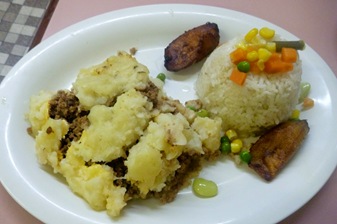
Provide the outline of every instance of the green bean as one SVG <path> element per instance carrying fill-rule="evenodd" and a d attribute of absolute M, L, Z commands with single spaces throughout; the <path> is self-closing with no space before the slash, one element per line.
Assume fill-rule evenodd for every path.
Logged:
<path fill-rule="evenodd" d="M 306 82 L 302 82 L 300 85 L 300 92 L 299 99 L 299 103 L 302 103 L 304 100 L 304 98 L 308 97 L 311 87 L 310 83 Z"/>
<path fill-rule="evenodd" d="M 281 52 L 281 51 L 283 47 L 286 48 L 293 48 L 297 50 L 304 50 L 305 48 L 305 42 L 303 40 L 299 40 L 297 41 L 273 41 L 276 45 L 276 50 L 277 52 Z"/>

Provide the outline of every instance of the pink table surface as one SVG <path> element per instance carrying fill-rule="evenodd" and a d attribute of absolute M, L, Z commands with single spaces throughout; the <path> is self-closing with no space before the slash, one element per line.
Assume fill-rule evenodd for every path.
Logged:
<path fill-rule="evenodd" d="M 312 0 L 262 0 L 256 1 L 234 0 L 208 0 L 210 1 L 196 0 L 175 1 L 135 0 L 59 0 L 58 4 L 43 38 L 44 39 L 66 27 L 87 18 L 103 13 L 124 8 L 149 4 L 172 3 L 181 3 L 200 4 L 221 7 L 234 10 L 253 15 L 273 23 L 285 29 L 304 40 L 311 47 L 325 60 L 335 74 L 337 74 L 337 12 L 337 0 L 324 0 L 320 1 Z M 337 223 L 337 171 L 335 171 L 323 187 L 312 199 L 296 212 L 288 217 L 280 223 L 312 224 L 321 223 L 328 224 L 333 223 Z M 36 224 L 41 222 L 26 211 L 16 203 L 0 184 L 0 223 L 13 224 L 25 223 Z"/>

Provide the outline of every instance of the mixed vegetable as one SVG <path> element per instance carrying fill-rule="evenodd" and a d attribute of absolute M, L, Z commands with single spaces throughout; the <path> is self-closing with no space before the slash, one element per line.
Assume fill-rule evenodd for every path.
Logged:
<path fill-rule="evenodd" d="M 275 31 L 266 27 L 264 27 L 259 30 L 256 28 L 251 29 L 244 37 L 244 39 L 238 44 L 236 49 L 230 53 L 231 62 L 237 66 L 233 70 L 230 76 L 230 80 L 239 85 L 243 85 L 247 77 L 247 73 L 250 72 L 257 74 L 264 72 L 272 74 L 287 72 L 293 70 L 293 65 L 297 60 L 298 55 L 297 50 L 304 50 L 305 44 L 303 40 L 295 41 L 272 41 L 272 39 L 275 35 Z"/>
<path fill-rule="evenodd" d="M 221 144 L 220 147 L 220 151 L 225 154 L 230 154 L 239 155 L 240 158 L 242 162 L 247 163 L 249 163 L 251 158 L 251 156 L 248 150 L 245 150 L 243 147 L 243 141 L 239 138 L 237 133 L 235 130 L 231 129 L 230 129 L 226 131 L 224 136 L 220 139 Z"/>
<path fill-rule="evenodd" d="M 301 110 L 306 110 L 311 109 L 313 106 L 314 108 L 314 100 L 309 97 L 309 95 L 311 88 L 311 84 L 307 82 L 302 82 L 300 85 L 300 89 L 298 102 L 301 107 L 301 109 L 295 109 L 292 113 L 290 117 L 290 120 L 299 120 L 300 118 L 300 116 Z"/>
<path fill-rule="evenodd" d="M 311 89 L 311 84 L 307 82 L 302 82 L 300 86 L 300 90 L 299 103 L 303 104 L 302 105 L 302 109 L 305 110 L 312 108 L 314 105 L 314 100 L 308 97 L 309 93 Z"/>

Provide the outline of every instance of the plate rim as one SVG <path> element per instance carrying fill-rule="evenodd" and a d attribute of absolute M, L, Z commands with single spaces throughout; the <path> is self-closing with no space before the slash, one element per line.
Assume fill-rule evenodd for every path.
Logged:
<path fill-rule="evenodd" d="M 163 12 L 165 7 L 176 8 L 174 9 L 182 13 L 199 13 L 192 10 L 201 9 L 206 9 L 210 11 L 213 9 L 216 9 L 216 11 L 224 11 L 241 14 L 249 17 L 253 17 L 264 22 L 269 22 L 265 20 L 259 18 L 245 13 L 233 10 L 214 6 L 191 4 L 153 4 L 149 5 L 139 6 L 128 8 L 126 8 L 108 12 L 88 18 L 72 25 L 52 35 L 45 40 L 39 44 L 27 54 L 28 56 L 19 61 L 13 68 L 11 72 L 5 77 L 0 86 L 0 97 L 3 90 L 6 86 L 11 80 L 13 76 L 20 74 L 20 67 L 24 65 L 29 62 L 25 59 L 33 55 L 37 57 L 42 53 L 57 44 L 67 39 L 74 32 L 84 30 L 80 27 L 88 22 L 92 23 L 96 23 L 94 22 L 110 16 L 114 17 L 120 14 L 128 14 L 129 12 L 136 11 L 142 9 L 152 9 L 151 13 L 152 12 L 160 8 Z M 38 208 L 33 209 L 23 202 L 18 197 L 10 188 L 10 184 L 8 184 L 8 180 L 3 181 L 5 175 L 0 169 L 0 177 L 2 185 L 15 201 L 23 207 L 24 209 L 37 218 L 43 221 L 47 221 L 38 216 L 41 216 L 35 211 L 30 211 Z M 337 162 L 326 179 L 312 196 L 310 199 L 309 197 L 303 205 L 309 201 L 325 184 L 328 180 L 335 169 L 337 164 Z M 322 63 L 333 73 L 330 68 L 322 58 Z M 5 136 L 5 133 L 2 133 L 4 128 L 1 128 L 0 137 Z M 102 24 L 94 24 L 84 29 L 92 29 L 89 27 Z M 5 151 L 2 149 L 7 147 L 0 146 L 1 151 Z M 335 79 L 331 79 L 336 83 L 336 76 Z M 302 206 L 299 206 L 294 212 Z M 316 52 L 312 50 L 315 53 L 321 58 Z M 283 217 L 284 218 L 290 215 L 289 213 L 287 216 Z M 215 12 L 214 15 L 218 15 Z M 0 116 L 2 113 L 0 111 Z M 280 27 L 274 24 L 273 25 Z M 289 32 L 284 30 L 282 31 Z"/>

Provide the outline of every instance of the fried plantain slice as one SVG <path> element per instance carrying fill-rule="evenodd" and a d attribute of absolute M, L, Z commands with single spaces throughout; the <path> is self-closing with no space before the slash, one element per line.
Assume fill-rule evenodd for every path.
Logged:
<path fill-rule="evenodd" d="M 169 71 L 179 71 L 188 67 L 195 63 L 199 62 L 206 57 L 218 46 L 220 38 L 219 31 L 217 24 L 208 22 L 206 24 L 199 26 L 185 32 L 174 40 L 165 48 L 164 55 L 164 64 L 165 68 Z"/>
<path fill-rule="evenodd" d="M 297 151 L 305 138 L 309 131 L 309 127 L 306 120 L 295 120 L 291 121 L 287 121 L 276 126 L 266 133 L 260 137 L 258 141 L 251 147 L 250 152 L 252 157 L 248 167 L 252 168 L 258 174 L 267 181 L 271 181 L 289 161 Z"/>

